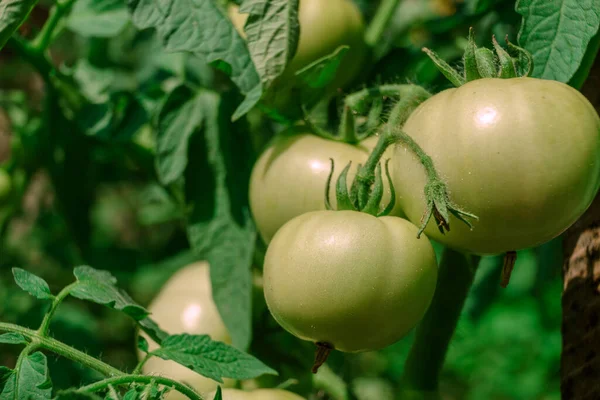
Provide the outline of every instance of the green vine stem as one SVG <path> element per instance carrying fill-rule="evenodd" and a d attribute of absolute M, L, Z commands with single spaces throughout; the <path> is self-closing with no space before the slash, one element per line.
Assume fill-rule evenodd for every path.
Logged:
<path fill-rule="evenodd" d="M 476 267 L 479 261 L 479 257 L 471 256 L 446 248 L 442 255 L 439 267 L 437 287 L 432 303 L 423 319 L 416 329 L 416 336 L 405 365 L 403 380 L 403 390 L 429 392 L 438 390 L 439 377 L 450 341 L 453 335 L 464 304 L 472 284 Z"/>
<path fill-rule="evenodd" d="M 30 339 L 30 341 L 37 343 L 38 347 L 43 348 L 64 357 L 82 364 L 83 365 L 99 372 L 108 377 L 126 375 L 121 371 L 97 359 L 67 345 L 55 339 L 41 335 L 36 331 L 13 324 L 0 322 L 0 332 L 11 332 L 18 333 Z"/>
<path fill-rule="evenodd" d="M 174 389 L 185 395 L 190 399 L 195 400 L 202 400 L 202 397 L 186 385 L 165 377 L 140 375 L 134 374 L 127 374 L 99 360 L 55 339 L 43 335 L 36 331 L 13 324 L 0 322 L 0 332 L 9 332 L 18 333 L 28 338 L 30 342 L 21 353 L 17 362 L 17 370 L 23 359 L 37 348 L 42 348 L 88 367 L 108 377 L 108 378 L 91 384 L 80 389 L 80 391 L 93 392 L 105 389 L 111 385 L 117 385 L 129 383 L 149 383 L 154 382 Z M 67 292 L 67 287 L 60 293 L 58 297 Z M 55 300 L 52 310 L 55 310 L 54 304 L 60 304 Z"/>
<path fill-rule="evenodd" d="M 46 314 L 38 330 L 38 334 L 42 336 L 47 336 L 49 328 L 50 323 L 58 307 L 62 302 L 69 294 L 72 287 L 73 287 L 78 283 L 72 283 L 60 291 L 58 295 L 54 298 L 50 310 Z"/>
<path fill-rule="evenodd" d="M 13 36 L 6 44 L 15 51 L 32 65 L 46 82 L 49 83 L 54 67 L 47 56 L 42 52 L 41 52 L 30 44 L 17 36 Z"/>
<path fill-rule="evenodd" d="M 366 200 L 370 195 L 371 188 L 375 180 L 375 172 L 381 158 L 389 146 L 395 143 L 401 143 L 407 146 L 417 157 L 423 166 L 427 175 L 428 180 L 424 190 L 427 203 L 426 208 L 418 234 L 419 237 L 433 215 L 441 232 L 449 231 L 449 217 L 450 213 L 470 227 L 472 226 L 468 218 L 476 219 L 476 216 L 463 210 L 449 198 L 447 187 L 435 169 L 433 161 L 413 139 L 401 129 L 405 122 L 418 105 L 430 97 L 429 92 L 415 85 L 411 90 L 410 95 L 401 99 L 392 111 L 390 118 L 385 126 L 378 142 L 370 154 L 365 164 L 360 167 L 356 176 L 358 187 L 359 204 L 366 204 Z"/>
<path fill-rule="evenodd" d="M 168 378 L 159 376 L 137 375 L 125 375 L 123 376 L 111 377 L 91 384 L 78 389 L 78 392 L 87 392 L 91 393 L 103 390 L 112 385 L 118 386 L 130 383 L 141 383 L 148 384 L 155 383 L 169 387 L 183 394 L 191 400 L 203 400 L 203 397 L 188 386 Z"/>
<path fill-rule="evenodd" d="M 39 52 L 44 52 L 50 45 L 54 36 L 56 28 L 62 19 L 70 10 L 75 0 L 59 0 L 53 8 L 48 19 L 32 43 L 32 47 L 34 48 Z"/>
<path fill-rule="evenodd" d="M 373 48 L 380 40 L 387 27 L 389 22 L 393 16 L 395 11 L 399 4 L 400 0 L 382 0 L 377 10 L 375 15 L 369 25 L 365 34 L 365 41 L 369 47 Z"/>

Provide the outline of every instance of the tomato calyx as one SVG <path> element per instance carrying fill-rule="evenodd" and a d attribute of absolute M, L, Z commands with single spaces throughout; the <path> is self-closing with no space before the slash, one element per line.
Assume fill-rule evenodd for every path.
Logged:
<path fill-rule="evenodd" d="M 463 57 L 464 67 L 462 73 L 452 67 L 434 52 L 427 48 L 422 49 L 430 58 L 443 75 L 455 86 L 458 87 L 468 82 L 479 79 L 486 78 L 497 78 L 506 79 L 530 76 L 533 69 L 533 60 L 531 54 L 526 50 L 510 42 L 507 35 L 505 39 L 507 46 L 507 50 L 503 49 L 493 35 L 492 40 L 495 52 L 485 48 L 478 48 L 474 39 L 473 29 L 469 29 L 468 43 Z"/>
<path fill-rule="evenodd" d="M 316 345 L 315 356 L 315 360 L 311 370 L 312 373 L 315 374 L 317 373 L 319 368 L 325 363 L 331 352 L 335 348 L 331 344 L 324 342 L 317 342 Z"/>

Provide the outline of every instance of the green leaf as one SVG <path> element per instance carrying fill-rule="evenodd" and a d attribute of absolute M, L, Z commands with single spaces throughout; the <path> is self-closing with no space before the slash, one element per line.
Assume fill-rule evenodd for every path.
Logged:
<path fill-rule="evenodd" d="M 54 298 L 52 294 L 46 281 L 39 277 L 25 270 L 18 268 L 13 268 L 12 270 L 15 281 L 19 287 L 33 296 L 41 300 L 50 300 Z"/>
<path fill-rule="evenodd" d="M 221 386 L 218 386 L 214 396 L 213 400 L 222 400 L 222 393 Z"/>
<path fill-rule="evenodd" d="M 120 33 L 125 27 L 129 21 L 130 17 L 126 6 L 122 0 L 77 0 L 74 5 L 67 21 L 67 26 L 73 31 L 83 36 L 90 37 L 113 37 Z"/>
<path fill-rule="evenodd" d="M 166 360 L 172 360 L 187 367 L 204 376 L 222 383 L 222 378 L 243 379 L 252 379 L 264 374 L 278 375 L 276 371 L 270 368 L 254 357 L 222 342 L 212 341 L 208 335 L 196 335 L 183 334 L 170 336 L 164 340 L 161 347 L 153 352 L 152 354 Z"/>
<path fill-rule="evenodd" d="M 184 51 L 193 53 L 227 74 L 246 97 L 244 101 L 238 107 L 233 116 L 234 120 L 239 118 L 249 111 L 260 99 L 263 91 L 261 81 L 252 61 L 246 44 L 226 17 L 213 0 L 166 0 L 159 2 L 152 0 L 127 0 L 134 24 L 140 29 L 155 28 L 167 51 Z"/>
<path fill-rule="evenodd" d="M 80 299 L 91 301 L 112 308 L 122 311 L 138 321 L 143 319 L 148 315 L 148 311 L 133 301 L 128 294 L 121 290 L 116 286 L 117 280 L 107 271 L 96 270 L 88 266 L 81 266 L 74 269 L 74 274 L 77 279 L 77 283 L 72 288 L 70 292 L 71 295 Z"/>
<path fill-rule="evenodd" d="M 0 335 L 0 343 L 9 344 L 26 344 L 28 343 L 24 336 L 18 333 L 9 332 L 4 334 Z"/>
<path fill-rule="evenodd" d="M 249 345 L 251 337 L 251 308 L 252 280 L 251 271 L 256 235 L 248 204 L 248 192 L 251 146 L 246 132 L 238 132 L 229 122 L 227 117 L 230 113 L 229 103 L 215 93 L 202 91 L 188 100 L 197 104 L 197 111 L 203 115 L 202 129 L 192 137 L 189 147 L 190 158 L 185 173 L 185 195 L 190 211 L 187 228 L 189 240 L 194 251 L 211 265 L 210 269 L 213 298 L 236 347 L 244 349 Z"/>
<path fill-rule="evenodd" d="M 335 77 L 342 60 L 349 48 L 348 46 L 340 46 L 332 53 L 313 62 L 295 73 L 298 76 L 304 84 L 311 88 L 325 88 Z"/>
<path fill-rule="evenodd" d="M 0 366 L 0 392 L 1 394 L 4 389 L 6 383 L 14 372 L 13 370 L 4 366 Z"/>
<path fill-rule="evenodd" d="M 48 372 L 47 359 L 43 353 L 36 352 L 23 359 L 20 369 L 9 375 L 0 394 L 0 400 L 38 400 L 51 399 L 52 385 Z"/>
<path fill-rule="evenodd" d="M 102 398 L 93 393 L 85 392 L 80 392 L 75 389 L 68 389 L 70 390 L 61 391 L 57 393 L 53 400 L 102 400 Z"/>
<path fill-rule="evenodd" d="M 109 100 L 99 103 L 89 103 L 84 106 L 79 114 L 77 121 L 81 128 L 87 135 L 95 137 L 100 140 L 111 142 L 117 141 L 124 142 L 130 141 L 143 125 L 147 123 L 149 118 L 145 109 L 132 93 L 126 92 L 112 93 Z"/>
<path fill-rule="evenodd" d="M 167 185 L 172 183 L 182 177 L 188 162 L 188 146 L 191 135 L 199 130 L 203 123 L 204 116 L 201 109 L 202 105 L 199 98 L 194 96 L 193 92 L 185 86 L 179 86 L 169 94 L 158 115 L 158 122 L 156 144 L 157 149 L 156 160 L 156 166 L 159 178 L 162 184 Z"/>
<path fill-rule="evenodd" d="M 524 17 L 518 39 L 520 45 L 533 54 L 533 77 L 568 82 L 573 76 L 581 64 L 591 39 L 599 29 L 600 23 L 600 0 L 519 0 L 516 4 L 516 11 Z"/>
<path fill-rule="evenodd" d="M 282 74 L 287 64 L 293 57 L 297 49 L 299 36 L 298 7 L 298 0 L 245 0 L 238 11 L 249 14 L 245 27 L 247 37 L 248 47 L 252 60 L 264 86 L 268 87 L 276 78 Z"/>
<path fill-rule="evenodd" d="M 38 0 L 2 0 L 0 3 L 0 50 L 2 48 L 13 34 L 27 18 L 35 5 L 37 4 Z"/>
<path fill-rule="evenodd" d="M 138 324 L 143 331 L 148 334 L 150 338 L 160 345 L 164 339 L 166 339 L 169 335 L 158 326 L 151 318 L 145 318 L 137 322 Z M 140 341 L 142 338 L 140 335 Z"/>

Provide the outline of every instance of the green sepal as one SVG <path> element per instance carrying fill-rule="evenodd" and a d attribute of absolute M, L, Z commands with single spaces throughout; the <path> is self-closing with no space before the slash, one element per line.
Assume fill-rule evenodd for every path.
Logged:
<path fill-rule="evenodd" d="M 354 112 L 350 108 L 349 106 L 344 106 L 338 135 L 339 139 L 344 142 L 350 144 L 354 144 L 358 143 L 359 139 L 356 133 L 356 125 Z"/>
<path fill-rule="evenodd" d="M 334 170 L 334 162 L 333 158 L 330 158 L 331 164 L 330 172 L 329 173 L 326 184 L 325 191 L 324 196 L 325 194 L 325 206 L 326 210 L 333 210 L 333 208 L 330 201 L 330 197 L 329 192 L 330 194 L 331 181 L 333 176 Z"/>
<path fill-rule="evenodd" d="M 349 197 L 352 204 L 355 210 L 360 210 L 359 198 L 358 193 L 359 188 L 358 185 L 358 180 L 355 175 L 349 193 Z M 362 168 L 362 164 L 358 164 L 357 167 L 357 173 Z"/>
<path fill-rule="evenodd" d="M 482 78 L 492 78 L 497 76 L 496 67 L 496 62 L 494 53 L 490 49 L 484 48 L 479 48 L 475 50 L 475 55 L 478 71 Z"/>
<path fill-rule="evenodd" d="M 479 72 L 477 63 L 476 54 L 477 47 L 475 43 L 473 29 L 469 28 L 468 43 L 463 57 L 464 65 L 464 71 L 465 81 L 468 82 L 482 78 Z"/>
<path fill-rule="evenodd" d="M 395 190 L 391 176 L 389 170 L 389 163 L 390 159 L 388 157 L 385 164 L 385 170 L 390 190 L 390 200 L 386 206 L 377 216 L 378 217 L 389 215 L 394 208 L 396 199 L 395 194 Z"/>
<path fill-rule="evenodd" d="M 381 201 L 383 197 L 384 190 L 383 181 L 382 177 L 381 164 L 378 164 L 376 168 L 375 175 L 375 180 L 367 202 L 365 206 L 361 211 L 375 216 L 378 214 Z"/>
<path fill-rule="evenodd" d="M 339 176 L 336 185 L 336 193 L 337 209 L 340 210 L 355 210 L 355 209 L 350 199 L 349 194 L 347 187 L 347 175 L 352 163 L 349 162 Z"/>
<path fill-rule="evenodd" d="M 500 64 L 500 68 L 497 76 L 503 79 L 508 79 L 517 77 L 517 72 L 514 61 L 508 52 L 501 47 L 494 36 L 492 40 L 497 55 L 499 59 Z"/>
<path fill-rule="evenodd" d="M 441 58 L 434 52 L 427 48 L 423 48 L 422 51 L 424 51 L 434 63 L 438 69 L 454 86 L 459 87 L 465 83 L 465 79 L 458 71 L 453 68 L 446 62 Z"/>
<path fill-rule="evenodd" d="M 507 36 L 506 40 L 509 52 L 515 54 L 514 59 L 516 70 L 517 76 L 522 77 L 526 77 L 530 76 L 533 71 L 533 59 L 532 55 L 528 51 L 521 47 L 515 45 L 510 42 Z"/>

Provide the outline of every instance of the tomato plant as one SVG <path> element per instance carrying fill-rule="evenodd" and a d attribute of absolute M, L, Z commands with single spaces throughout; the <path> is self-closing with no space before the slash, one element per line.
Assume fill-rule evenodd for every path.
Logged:
<path fill-rule="evenodd" d="M 304 400 L 300 396 L 288 391 L 279 389 L 259 389 L 252 391 L 245 391 L 234 389 L 226 389 L 222 391 L 222 399 L 225 400 Z M 208 397 L 213 399 L 214 393 Z"/>
<path fill-rule="evenodd" d="M 441 234 L 432 220 L 425 230 L 431 238 L 454 248 L 479 254 L 494 254 L 531 247 L 549 241 L 563 232 L 581 216 L 591 203 L 600 185 L 600 119 L 592 106 L 579 92 L 560 82 L 530 78 L 482 79 L 470 82 L 456 89 L 445 90 L 422 104 L 410 117 L 403 129 L 429 154 L 436 168 L 451 190 L 454 200 L 479 217 L 472 230 L 452 217 L 450 233 Z M 413 157 L 406 157 L 405 146 L 397 145 L 393 159 L 392 174 L 400 205 L 411 221 L 419 222 L 426 204 L 422 191 L 411 190 L 425 184 L 425 173 Z"/>
<path fill-rule="evenodd" d="M 331 157 L 337 165 L 343 166 L 352 161 L 355 165 L 350 171 L 350 177 L 354 175 L 357 164 L 365 161 L 377 138 L 369 138 L 357 145 L 353 145 L 322 138 L 300 128 L 278 135 L 264 151 L 254 166 L 250 182 L 250 207 L 259 232 L 267 244 L 279 228 L 293 218 L 307 212 L 325 209 L 325 186 L 331 167 Z M 334 194 L 334 188 L 330 188 L 330 193 Z"/>
<path fill-rule="evenodd" d="M 209 264 L 205 262 L 198 262 L 189 265 L 177 272 L 169 279 L 156 297 L 148 307 L 154 321 L 171 334 L 187 333 L 192 334 L 208 334 L 213 340 L 231 343 L 231 338 L 220 316 L 212 298 L 212 292 L 209 271 Z M 154 357 L 145 363 L 143 369 L 144 373 L 164 375 L 185 383 L 200 393 L 204 394 L 215 389 L 218 383 L 213 380 L 205 377 L 175 362 Z M 170 399 L 186 399 L 187 397 L 178 392 L 171 392 L 166 396 Z M 158 347 L 146 334 L 141 333 L 149 342 L 150 352 Z M 224 386 L 232 386 L 236 381 L 227 379 Z M 138 352 L 141 360 L 143 354 Z"/>
<path fill-rule="evenodd" d="M 284 328 L 302 339 L 325 344 L 344 352 L 355 352 L 379 349 L 397 341 L 413 328 L 422 317 L 430 304 L 436 284 L 437 267 L 435 254 L 431 245 L 425 237 L 416 239 L 417 228 L 406 220 L 396 217 L 377 217 L 353 211 L 314 211 L 292 219 L 277 232 L 267 251 L 264 267 L 264 287 L 267 304 L 274 317 Z"/>

